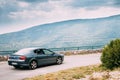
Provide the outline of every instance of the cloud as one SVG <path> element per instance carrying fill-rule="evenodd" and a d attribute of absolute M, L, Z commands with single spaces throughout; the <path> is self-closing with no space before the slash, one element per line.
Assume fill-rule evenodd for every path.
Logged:
<path fill-rule="evenodd" d="M 18 3 L 19 7 L 24 8 L 25 8 L 29 6 L 29 3 L 25 2 L 20 2 Z"/>
<path fill-rule="evenodd" d="M 62 0 L 61 3 L 59 3 L 60 1 L 48 1 L 50 2 L 42 3 L 31 4 L 24 2 L 20 2 L 18 3 L 19 7 L 18 6 L 18 11 L 12 11 L 7 15 L 11 18 L 15 19 L 19 18 L 17 19 L 24 19 L 29 18 L 27 19 L 33 18 L 31 19 L 38 17 L 43 17 L 41 18 L 45 17 L 45 14 L 47 17 L 48 14 L 53 13 L 53 14 L 57 13 L 58 10 L 58 12 L 62 11 L 62 8 L 64 11 L 65 6 L 64 8 L 63 4 L 60 4 L 63 2 Z"/>
<path fill-rule="evenodd" d="M 118 14 L 120 14 L 120 0 L 86 0 L 0 0 L 0 27 L 4 25 L 5 27 L 6 25 L 8 26 L 10 25 L 11 26 L 15 25 L 15 29 L 16 28 L 20 29 L 19 26 L 28 26 L 37 25 L 50 22 L 54 22 L 59 21 L 73 19 L 88 18 L 92 18 L 103 17 Z"/>
<path fill-rule="evenodd" d="M 120 0 L 108 0 L 110 1 L 106 0 L 72 0 L 70 4 L 67 5 L 74 7 L 72 8 L 80 8 L 93 9 L 91 8 L 95 9 L 96 8 L 97 9 L 101 7 L 116 7 L 120 8 Z"/>
<path fill-rule="evenodd" d="M 117 7 L 119 7 L 120 9 L 120 0 L 115 0 L 114 2 L 114 6 Z"/>
<path fill-rule="evenodd" d="M 101 17 L 106 15 L 107 12 L 107 15 L 118 13 L 119 13 L 119 11 L 116 7 L 116 10 L 115 7 L 108 7 L 108 5 L 112 5 L 117 3 L 119 3 L 112 0 L 108 1 L 104 0 L 83 0 L 85 1 L 77 0 L 66 0 L 68 1 L 60 0 L 50 0 L 42 3 L 30 4 L 31 0 L 30 1 L 28 0 L 29 3 L 27 3 L 27 1 L 25 2 L 22 3 L 20 1 L 19 4 L 21 3 L 20 7 L 19 5 L 19 9 L 21 9 L 21 10 L 14 12 L 10 12 L 9 17 L 15 19 L 15 20 L 17 19 L 24 20 L 29 19 L 36 20 L 34 19 L 39 20 L 41 19 L 45 21 L 51 20 L 51 18 L 55 20 L 58 19 L 59 21 L 59 19 L 63 20 L 68 18 L 69 19 L 73 19 L 74 17 L 77 18 L 81 18 L 85 17 L 85 18 L 89 17 L 88 18 L 100 16 L 101 14 Z M 90 13 L 98 13 L 96 14 L 97 15 L 93 14 L 89 15 Z M 106 12 L 104 13 L 103 13 L 105 10 L 106 8 Z M 24 9 L 21 8 L 24 7 Z M 99 13 L 96 12 L 101 12 Z M 34 0 L 36 1 L 38 0 Z M 69 7 L 68 5 L 69 3 Z"/>
<path fill-rule="evenodd" d="M 15 0 L 12 0 L 12 3 L 11 0 L 1 0 L 0 3 L 0 24 L 4 23 L 3 24 L 6 22 L 7 23 L 12 21 L 8 16 L 9 13 L 12 12 L 13 12 L 17 11 L 18 7 L 17 9 L 17 4 Z"/>
<path fill-rule="evenodd" d="M 73 19 L 88 18 L 106 17 L 106 15 L 108 16 L 113 15 L 117 13 L 120 13 L 120 11 L 118 8 L 102 7 L 98 8 L 100 9 L 94 10 L 88 10 L 84 8 L 80 8 L 76 9 L 77 8 L 72 9 L 69 7 L 60 6 L 59 4 L 57 5 L 53 5 L 58 3 L 45 3 L 42 5 L 38 7 L 41 7 L 45 5 L 47 5 L 50 7 L 48 8 L 43 7 L 45 8 L 43 11 L 43 8 L 34 7 L 34 9 L 25 10 L 17 12 L 11 12 L 9 16 L 10 17 L 14 19 L 14 20 L 18 20 L 18 19 L 22 21 L 25 21 L 25 23 L 27 19 L 28 22 L 32 22 L 32 24 L 37 24 L 35 25 L 39 24 L 38 25 L 42 23 L 55 22 L 65 20 Z"/>

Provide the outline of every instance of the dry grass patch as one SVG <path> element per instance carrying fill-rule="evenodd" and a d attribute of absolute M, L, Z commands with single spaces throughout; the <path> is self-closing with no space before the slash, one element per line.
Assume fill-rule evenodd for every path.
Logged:
<path fill-rule="evenodd" d="M 46 74 L 37 76 L 31 78 L 27 78 L 23 80 L 120 80 L 120 68 L 117 68 L 113 70 L 109 70 L 105 68 L 100 65 L 89 65 L 91 66 L 78 67 L 70 69 L 60 71 Z"/>
<path fill-rule="evenodd" d="M 27 78 L 23 80 L 77 80 L 81 78 L 85 78 L 87 76 L 85 75 L 90 75 L 95 72 L 101 72 L 105 70 L 107 70 L 102 67 L 98 65 L 94 65 L 92 66 L 78 67 L 70 69 L 60 71 L 52 73 L 49 73 L 44 75 L 36 76 L 32 78 Z"/>
<path fill-rule="evenodd" d="M 8 59 L 8 55 L 3 55 L 5 56 L 0 55 L 0 62 L 3 61 L 7 61 Z"/>

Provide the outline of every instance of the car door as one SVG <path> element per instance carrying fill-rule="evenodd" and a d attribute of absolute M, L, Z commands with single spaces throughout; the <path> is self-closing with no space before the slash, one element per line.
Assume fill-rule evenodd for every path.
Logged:
<path fill-rule="evenodd" d="M 36 56 L 37 62 L 38 60 L 38 65 L 42 65 L 46 64 L 46 59 L 47 57 L 44 53 L 42 49 L 37 49 L 36 51 L 35 49 Z"/>
<path fill-rule="evenodd" d="M 46 64 L 53 63 L 57 62 L 56 61 L 56 56 L 53 54 L 55 53 L 47 49 L 43 49 L 44 55 L 45 53 L 46 59 L 45 60 Z"/>

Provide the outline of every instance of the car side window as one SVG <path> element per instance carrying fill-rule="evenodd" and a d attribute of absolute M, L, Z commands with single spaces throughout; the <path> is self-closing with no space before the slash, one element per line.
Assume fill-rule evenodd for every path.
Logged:
<path fill-rule="evenodd" d="M 34 51 L 35 53 L 39 55 L 44 54 L 43 50 L 42 49 L 38 49 Z"/>
<path fill-rule="evenodd" d="M 53 54 L 53 52 L 45 49 L 43 50 L 44 54 L 49 55 Z"/>

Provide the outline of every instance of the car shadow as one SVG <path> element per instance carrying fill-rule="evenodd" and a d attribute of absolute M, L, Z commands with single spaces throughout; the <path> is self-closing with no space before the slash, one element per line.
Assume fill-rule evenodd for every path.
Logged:
<path fill-rule="evenodd" d="M 46 64 L 48 65 L 43 65 L 39 66 L 35 69 L 34 70 L 41 68 L 43 68 L 51 66 L 57 66 L 57 64 Z M 25 67 L 15 68 L 14 67 L 11 69 L 16 70 L 30 70 L 29 67 Z M 64 63 L 63 62 L 63 64 L 64 64 Z M 62 64 L 61 63 L 61 65 L 62 65 Z"/>

